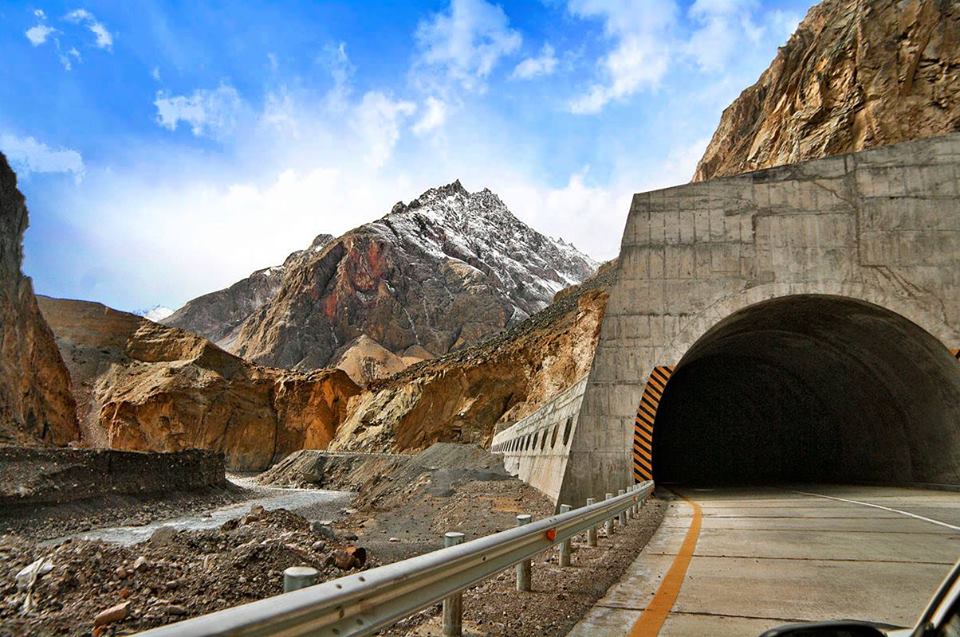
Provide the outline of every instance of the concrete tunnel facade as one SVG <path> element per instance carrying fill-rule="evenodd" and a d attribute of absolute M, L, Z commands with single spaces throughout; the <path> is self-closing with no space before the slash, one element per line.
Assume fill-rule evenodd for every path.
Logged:
<path fill-rule="evenodd" d="M 634 480 L 634 436 L 640 404 L 653 370 L 674 368 L 661 394 L 648 446 L 650 468 L 657 480 L 687 482 L 862 481 L 960 484 L 960 364 L 949 350 L 960 347 L 960 133 L 946 136 L 635 195 L 626 222 L 618 264 L 592 368 L 579 395 L 563 397 L 566 405 L 577 403 L 568 444 L 551 452 L 549 483 L 538 484 L 534 464 L 544 462 L 540 452 L 518 443 L 516 426 L 496 434 L 494 446 L 519 473 L 558 502 L 575 505 L 625 487 Z M 526 435 L 553 427 L 557 410 L 549 404 L 522 423 Z"/>

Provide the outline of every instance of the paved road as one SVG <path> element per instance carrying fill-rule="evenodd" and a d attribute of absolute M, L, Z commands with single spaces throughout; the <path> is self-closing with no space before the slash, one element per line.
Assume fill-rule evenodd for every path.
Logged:
<path fill-rule="evenodd" d="M 618 585 L 614 586 L 587 617 L 569 634 L 573 637 L 647 637 L 757 635 L 771 627 L 788 622 L 833 619 L 866 619 L 900 625 L 911 625 L 960 553 L 960 492 L 873 487 L 807 486 L 792 488 L 677 490 L 689 500 L 678 499 L 671 504 L 661 527 Z"/>

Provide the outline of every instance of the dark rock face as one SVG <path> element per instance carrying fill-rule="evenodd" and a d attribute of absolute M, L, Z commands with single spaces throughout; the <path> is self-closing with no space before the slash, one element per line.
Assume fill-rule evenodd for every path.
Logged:
<path fill-rule="evenodd" d="M 274 299 L 282 286 L 284 275 L 302 264 L 334 239 L 333 235 L 321 234 L 316 237 L 309 248 L 291 253 L 282 265 L 261 269 L 227 288 L 206 294 L 190 301 L 176 312 L 163 320 L 163 324 L 191 331 L 229 349 L 236 337 L 236 332 L 241 323 L 262 306 Z"/>
<path fill-rule="evenodd" d="M 813 8 L 756 84 L 746 89 L 724 113 L 718 128 L 696 170 L 694 182 L 953 132 L 960 129 L 960 3 L 942 0 L 826 0 Z"/>
<path fill-rule="evenodd" d="M 408 205 L 399 202 L 386 217 L 354 229 L 285 271 L 281 288 L 274 298 L 252 313 L 237 329 L 227 348 L 254 363 L 284 368 L 315 369 L 331 364 L 362 335 L 400 357 L 407 364 L 447 353 L 525 319 L 548 305 L 556 292 L 591 275 L 597 264 L 568 244 L 545 237 L 519 221 L 489 189 L 470 194 L 457 182 L 429 190 Z"/>
<path fill-rule="evenodd" d="M 21 273 L 22 239 L 28 224 L 28 214 L 23 195 L 18 191 L 16 177 L 4 156 L 0 153 L 0 327 L 2 334 L 0 345 L 0 443 L 64 445 L 78 439 L 79 433 L 75 403 L 70 391 L 70 378 L 58 351 L 52 334 L 39 311 L 30 280 Z"/>

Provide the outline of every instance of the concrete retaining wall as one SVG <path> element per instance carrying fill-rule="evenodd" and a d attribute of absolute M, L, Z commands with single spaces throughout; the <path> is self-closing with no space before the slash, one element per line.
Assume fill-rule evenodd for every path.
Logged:
<path fill-rule="evenodd" d="M 506 470 L 543 493 L 557 503 L 576 420 L 587 383 L 586 376 L 539 410 L 498 433 L 494 437 L 491 450 L 503 456 Z"/>

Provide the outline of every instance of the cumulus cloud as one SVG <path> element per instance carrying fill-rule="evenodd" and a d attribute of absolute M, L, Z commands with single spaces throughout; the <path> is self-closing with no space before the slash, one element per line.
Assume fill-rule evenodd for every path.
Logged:
<path fill-rule="evenodd" d="M 169 96 L 163 91 L 158 91 L 154 103 L 157 110 L 156 120 L 159 125 L 172 131 L 176 130 L 180 122 L 188 124 L 194 136 L 206 136 L 221 140 L 234 131 L 245 107 L 244 103 L 236 89 L 228 84 L 222 84 L 215 89 L 197 89 L 190 95 Z"/>
<path fill-rule="evenodd" d="M 78 24 L 84 24 L 95 37 L 95 43 L 97 47 L 110 51 L 112 50 L 113 40 L 113 35 L 102 22 L 98 21 L 92 13 L 85 9 L 75 9 L 64 16 L 65 20 Z"/>
<path fill-rule="evenodd" d="M 430 85 L 453 81 L 468 90 L 485 90 L 485 81 L 502 58 L 517 51 L 523 42 L 520 32 L 510 27 L 509 18 L 500 6 L 481 0 L 452 0 L 446 12 L 436 13 L 418 24 L 415 36 L 419 52 L 415 67 L 415 76 L 420 83 Z"/>
<path fill-rule="evenodd" d="M 7 157 L 15 169 L 22 174 L 37 173 L 71 173 L 78 180 L 82 179 L 85 169 L 81 154 L 75 150 L 64 148 L 53 148 L 31 136 L 21 137 L 8 133 L 2 133 L 0 137 L 0 149 Z"/>
<path fill-rule="evenodd" d="M 425 111 L 418 121 L 414 125 L 412 129 L 415 134 L 422 135 L 438 129 L 442 127 L 446 121 L 448 108 L 446 102 L 431 96 L 425 100 Z"/>
<path fill-rule="evenodd" d="M 51 35 L 56 33 L 56 29 L 50 27 L 45 24 L 38 24 L 28 29 L 25 33 L 27 38 L 33 46 L 39 46 L 45 43 Z"/>
<path fill-rule="evenodd" d="M 375 168 L 380 168 L 387 162 L 400 136 L 400 126 L 403 120 L 416 112 L 416 105 L 409 101 L 395 100 L 380 92 L 372 91 L 364 95 L 354 114 L 353 126 L 366 148 L 366 161 Z"/>
<path fill-rule="evenodd" d="M 511 77 L 515 79 L 530 79 L 541 76 L 551 75 L 555 70 L 558 63 L 554 49 L 549 43 L 545 43 L 541 51 L 539 56 L 527 58 L 522 61 L 515 67 Z"/>
<path fill-rule="evenodd" d="M 570 102 L 570 110 L 575 113 L 584 114 L 600 112 L 609 102 L 629 97 L 643 88 L 656 87 L 667 71 L 672 53 L 671 35 L 675 28 L 678 10 L 674 0 L 569 0 L 568 9 L 574 16 L 585 19 L 600 19 L 603 23 L 605 36 L 614 43 L 613 48 L 598 61 L 600 78 L 584 93 Z"/>

